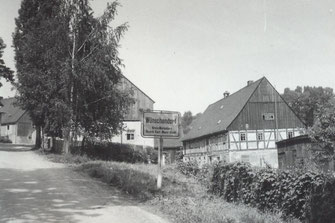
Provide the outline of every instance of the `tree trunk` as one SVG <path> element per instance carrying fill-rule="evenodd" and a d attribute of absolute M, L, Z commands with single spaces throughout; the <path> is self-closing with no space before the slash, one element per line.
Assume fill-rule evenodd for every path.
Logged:
<path fill-rule="evenodd" d="M 42 142 L 41 137 L 41 126 L 36 126 L 36 132 L 35 145 L 35 149 L 40 149 L 41 147 Z"/>
<path fill-rule="evenodd" d="M 86 137 L 84 136 L 82 140 L 81 149 L 83 152 L 84 150 Z"/>
<path fill-rule="evenodd" d="M 63 152 L 66 154 L 68 154 L 70 151 L 71 140 L 72 136 L 71 138 L 71 132 L 69 128 L 64 128 L 63 133 Z"/>

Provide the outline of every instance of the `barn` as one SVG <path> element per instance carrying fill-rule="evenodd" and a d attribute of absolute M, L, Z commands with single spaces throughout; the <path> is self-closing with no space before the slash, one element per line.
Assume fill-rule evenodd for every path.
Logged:
<path fill-rule="evenodd" d="M 31 145 L 35 143 L 35 136 L 36 132 L 32 122 L 28 113 L 28 112 L 15 105 L 16 99 L 14 98 L 7 98 L 0 101 L 2 105 L 0 109 L 1 121 L 0 136 L 7 138 L 11 140 L 13 144 L 29 144 Z"/>
<path fill-rule="evenodd" d="M 271 166 L 278 169 L 278 155 L 276 145 L 276 141 L 294 137 L 304 134 L 305 128 L 304 124 L 265 77 L 255 81 L 248 81 L 246 86 L 238 91 L 232 94 L 225 92 L 223 98 L 214 103 L 209 105 L 202 115 L 191 124 L 191 130 L 182 138 L 183 146 L 184 162 L 195 160 L 201 163 L 208 163 L 217 160 L 224 160 L 228 162 L 241 161 L 248 162 L 255 166 Z"/>
<path fill-rule="evenodd" d="M 131 91 L 134 102 L 130 107 L 127 113 L 124 118 L 122 131 L 119 134 L 112 137 L 112 141 L 117 143 L 134 145 L 146 147 L 154 147 L 154 138 L 144 138 L 141 133 L 143 114 L 144 111 L 153 110 L 154 105 L 155 101 L 126 77 L 123 75 L 119 86 L 121 91 Z"/>

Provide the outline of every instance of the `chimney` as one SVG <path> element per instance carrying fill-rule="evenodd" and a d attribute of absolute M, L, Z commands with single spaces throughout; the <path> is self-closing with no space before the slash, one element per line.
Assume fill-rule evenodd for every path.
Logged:
<path fill-rule="evenodd" d="M 248 82 L 247 80 L 247 86 L 251 85 L 253 82 L 253 80 L 249 80 Z"/>
<path fill-rule="evenodd" d="M 231 94 L 227 91 L 225 91 L 223 94 L 224 98 L 226 98 Z"/>

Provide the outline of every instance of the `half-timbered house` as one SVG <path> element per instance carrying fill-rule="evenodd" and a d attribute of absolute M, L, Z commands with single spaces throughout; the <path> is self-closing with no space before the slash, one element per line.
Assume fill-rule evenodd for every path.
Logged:
<path fill-rule="evenodd" d="M 255 166 L 264 166 L 269 165 L 276 168 L 278 167 L 278 156 L 275 142 L 303 134 L 305 126 L 304 124 L 265 77 L 254 82 L 250 80 L 244 88 L 230 95 L 225 91 L 224 98 L 208 106 L 202 116 L 195 120 L 189 133 L 182 138 L 183 144 L 184 161 L 197 160 L 198 162 L 207 163 L 216 160 L 224 160 L 228 162 L 239 161 L 243 161 L 248 162 Z"/>

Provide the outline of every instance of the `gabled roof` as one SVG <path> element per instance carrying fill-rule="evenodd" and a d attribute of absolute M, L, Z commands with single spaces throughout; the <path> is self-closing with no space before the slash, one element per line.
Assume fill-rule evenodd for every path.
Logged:
<path fill-rule="evenodd" d="M 126 77 L 122 74 L 121 73 L 122 76 L 121 77 L 128 81 L 132 86 L 133 84 L 133 88 L 134 87 L 144 94 L 144 95 L 154 103 L 156 102 L 151 98 L 143 91 L 138 87 L 131 81 Z"/>
<path fill-rule="evenodd" d="M 183 137 L 182 141 L 186 141 L 191 139 L 198 138 L 203 136 L 210 135 L 215 133 L 227 131 L 227 129 L 244 107 L 254 92 L 265 77 L 263 77 L 227 97 L 220 100 L 208 106 L 208 107 L 202 115 L 191 124 L 191 130 Z"/>
<path fill-rule="evenodd" d="M 13 106 L 16 101 L 16 99 L 14 98 L 6 98 L 8 99 L 3 99 L 1 100 L 1 104 L 4 106 L 0 108 L 1 118 L 1 125 L 13 124 L 17 122 L 22 116 L 25 112 L 24 110 L 17 106 Z"/>

